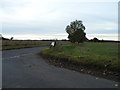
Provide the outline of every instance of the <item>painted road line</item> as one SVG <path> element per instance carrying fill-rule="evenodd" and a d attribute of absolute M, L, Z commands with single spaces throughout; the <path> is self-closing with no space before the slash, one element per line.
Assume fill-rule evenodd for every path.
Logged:
<path fill-rule="evenodd" d="M 19 58 L 23 56 L 26 56 L 34 53 L 28 53 L 26 54 L 25 54 L 14 56 L 6 58 L 3 58 L 3 60 L 15 58 Z"/>

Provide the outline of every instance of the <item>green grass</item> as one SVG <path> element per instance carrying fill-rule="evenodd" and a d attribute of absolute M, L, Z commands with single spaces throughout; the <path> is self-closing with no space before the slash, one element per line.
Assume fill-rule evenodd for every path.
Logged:
<path fill-rule="evenodd" d="M 42 51 L 41 54 L 46 56 L 46 57 L 58 60 L 60 59 L 64 61 L 65 60 L 69 61 L 67 62 L 76 63 L 80 63 L 78 64 L 82 65 L 95 68 L 102 69 L 106 69 L 114 71 L 116 71 L 120 70 L 120 60 L 118 60 L 118 45 L 120 44 L 116 43 L 95 43 L 85 42 L 87 43 L 78 44 L 80 45 L 76 44 L 65 44 L 61 45 L 59 44 L 54 48 L 48 48 Z"/>

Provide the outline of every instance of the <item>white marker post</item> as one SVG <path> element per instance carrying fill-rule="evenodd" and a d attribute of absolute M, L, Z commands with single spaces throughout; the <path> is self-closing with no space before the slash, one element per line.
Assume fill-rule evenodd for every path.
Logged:
<path fill-rule="evenodd" d="M 55 42 L 52 42 L 50 46 L 50 48 L 53 47 L 55 47 Z"/>

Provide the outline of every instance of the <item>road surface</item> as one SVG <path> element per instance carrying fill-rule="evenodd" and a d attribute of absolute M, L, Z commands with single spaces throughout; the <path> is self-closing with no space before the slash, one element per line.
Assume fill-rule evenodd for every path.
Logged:
<path fill-rule="evenodd" d="M 46 47 L 37 47 L 35 48 L 30 48 L 14 50 L 7 50 L 3 51 L 2 70 L 3 70 L 2 77 L 2 87 L 5 88 L 117 88 L 117 82 L 112 81 L 104 79 L 100 78 L 102 79 L 96 77 L 70 70 L 63 68 L 59 68 L 49 64 L 44 61 L 41 57 L 37 55 L 41 50 L 45 48 Z"/>

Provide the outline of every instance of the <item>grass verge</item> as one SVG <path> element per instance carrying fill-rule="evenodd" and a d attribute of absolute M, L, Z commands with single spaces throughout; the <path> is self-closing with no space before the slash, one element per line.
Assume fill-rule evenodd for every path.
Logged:
<path fill-rule="evenodd" d="M 51 62 L 59 66 L 66 67 L 79 71 L 85 71 L 85 70 L 90 73 L 96 72 L 100 74 L 102 75 L 100 76 L 108 76 L 109 74 L 110 78 L 112 76 L 116 77 L 119 76 L 120 68 L 120 61 L 118 59 L 118 43 L 95 43 L 85 42 L 87 43 L 77 44 L 67 44 L 63 45 L 59 44 L 54 48 L 48 48 L 42 51 L 41 52 L 40 54 L 45 58 L 46 58 Z M 92 70 L 93 72 L 91 72 Z"/>

